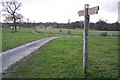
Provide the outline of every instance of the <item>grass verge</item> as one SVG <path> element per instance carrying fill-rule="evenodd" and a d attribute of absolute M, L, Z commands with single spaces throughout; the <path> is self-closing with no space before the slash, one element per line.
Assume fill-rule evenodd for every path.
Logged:
<path fill-rule="evenodd" d="M 3 43 L 2 47 L 2 51 L 4 51 L 8 49 L 13 48 L 17 46 L 19 46 L 25 43 L 26 43 L 36 40 L 43 38 L 50 37 L 46 35 L 36 34 L 31 33 L 31 30 L 33 29 L 29 28 L 22 28 L 19 30 L 17 30 L 19 31 L 15 33 L 11 33 L 11 30 L 8 28 L 3 28 L 2 31 L 2 45 Z"/>

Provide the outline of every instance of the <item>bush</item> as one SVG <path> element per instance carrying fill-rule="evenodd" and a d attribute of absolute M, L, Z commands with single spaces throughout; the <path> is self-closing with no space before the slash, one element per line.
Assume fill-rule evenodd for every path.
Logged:
<path fill-rule="evenodd" d="M 99 34 L 101 35 L 99 36 L 107 36 L 107 32 L 103 32 Z"/>
<path fill-rule="evenodd" d="M 70 32 L 72 31 L 68 30 L 68 34 L 72 33 Z"/>
<path fill-rule="evenodd" d="M 58 30 L 61 32 L 62 32 L 62 29 Z"/>

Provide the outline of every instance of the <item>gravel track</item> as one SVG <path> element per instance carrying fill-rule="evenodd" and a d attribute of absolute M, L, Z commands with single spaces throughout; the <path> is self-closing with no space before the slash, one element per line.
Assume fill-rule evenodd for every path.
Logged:
<path fill-rule="evenodd" d="M 0 60 L 2 62 L 2 66 L 1 64 L 0 68 L 1 66 L 0 73 L 4 72 L 8 67 L 9 67 L 13 64 L 22 59 L 30 54 L 34 51 L 38 49 L 50 41 L 59 37 L 49 37 L 51 38 L 46 38 L 34 41 L 23 45 L 12 49 L 10 49 L 4 52 L 0 53 L 0 58 L 2 58 L 2 61 Z"/>

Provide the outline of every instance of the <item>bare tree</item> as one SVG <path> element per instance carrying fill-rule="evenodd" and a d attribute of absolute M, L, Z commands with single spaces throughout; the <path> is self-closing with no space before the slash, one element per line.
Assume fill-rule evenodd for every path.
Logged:
<path fill-rule="evenodd" d="M 13 17 L 12 15 L 7 15 L 9 14 L 3 16 L 5 16 L 4 22 L 9 23 L 10 23 L 14 22 Z M 18 14 L 14 17 L 16 17 L 16 23 L 20 23 L 23 22 L 22 18 L 24 17 L 20 14 Z"/>
<path fill-rule="evenodd" d="M 21 20 L 23 17 L 20 13 L 17 13 L 18 9 L 19 11 L 22 4 L 17 2 L 18 1 L 12 0 L 14 1 L 10 1 L 2 2 L 3 10 L 5 13 L 6 11 L 5 18 L 6 18 L 5 21 L 12 22 L 13 22 L 13 27 L 14 25 L 13 32 L 17 32 L 16 23 L 16 22 Z"/>

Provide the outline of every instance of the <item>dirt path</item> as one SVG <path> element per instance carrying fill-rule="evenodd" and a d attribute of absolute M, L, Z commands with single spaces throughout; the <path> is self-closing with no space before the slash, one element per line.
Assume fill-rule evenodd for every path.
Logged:
<path fill-rule="evenodd" d="M 45 44 L 50 41 L 59 37 L 52 37 L 50 38 L 46 38 L 31 42 L 18 47 L 8 50 L 4 52 L 0 53 L 0 59 L 2 56 L 2 67 L 1 65 L 2 69 L 1 67 L 2 71 L 1 69 L 0 72 L 1 74 L 3 70 L 4 73 L 5 70 L 13 64 L 20 60 L 26 56 L 27 56 L 33 52 L 34 51 L 38 49 Z"/>

